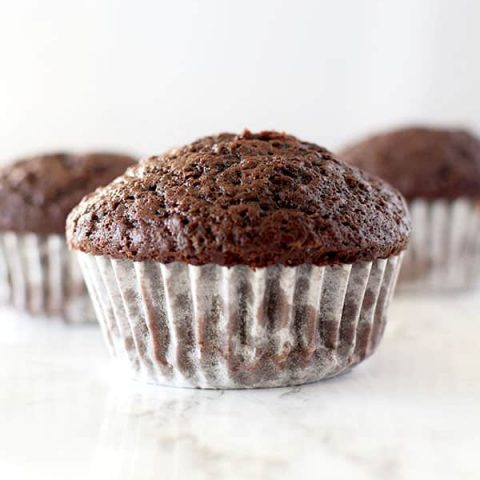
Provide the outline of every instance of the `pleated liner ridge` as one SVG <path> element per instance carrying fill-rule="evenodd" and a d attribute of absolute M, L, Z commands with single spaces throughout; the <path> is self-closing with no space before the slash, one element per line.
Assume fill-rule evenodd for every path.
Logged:
<path fill-rule="evenodd" d="M 68 251 L 64 236 L 60 235 L 51 235 L 43 236 L 31 233 L 19 234 L 12 232 L 0 233 L 0 301 L 5 304 L 12 304 L 16 309 L 24 310 L 34 315 L 40 315 L 52 317 L 59 317 L 67 322 L 92 322 L 96 320 L 76 256 Z"/>
<path fill-rule="evenodd" d="M 405 256 L 399 280 L 399 289 L 407 291 L 461 289 L 474 287 L 480 285 L 480 202 L 471 201 L 466 198 L 454 201 L 442 200 L 431 201 L 415 200 L 409 203 L 409 209 L 411 214 L 413 229 L 409 244 Z"/>
<path fill-rule="evenodd" d="M 384 331 L 386 310 L 393 291 L 402 256 L 350 265 L 319 267 L 305 264 L 298 267 L 275 266 L 257 269 L 247 267 L 193 266 L 180 263 L 135 262 L 79 253 L 80 264 L 111 354 L 131 368 L 136 378 L 152 383 L 201 388 L 245 388 L 283 386 L 307 383 L 338 374 L 360 362 L 374 351 Z"/>

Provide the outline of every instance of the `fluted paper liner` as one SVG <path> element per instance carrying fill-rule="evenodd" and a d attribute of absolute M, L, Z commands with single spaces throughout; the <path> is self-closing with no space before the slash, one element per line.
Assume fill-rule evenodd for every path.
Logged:
<path fill-rule="evenodd" d="M 413 227 L 409 245 L 406 252 L 399 280 L 399 289 L 406 291 L 461 289 L 474 287 L 480 285 L 480 203 L 466 199 L 454 200 L 456 201 L 440 200 L 415 200 L 408 203 Z"/>
<path fill-rule="evenodd" d="M 39 235 L 32 233 L 20 234 L 13 232 L 0 233 L 0 300 L 32 314 L 53 317 L 59 317 L 67 322 L 90 322 L 95 321 L 95 317 L 78 262 L 74 254 L 68 251 L 64 235 Z"/>
<path fill-rule="evenodd" d="M 223 267 L 214 265 L 196 266 L 179 263 L 135 262 L 79 253 L 79 258 L 95 309 L 111 352 L 119 361 L 128 365 L 136 378 L 152 383 L 201 388 L 246 388 L 283 386 L 307 383 L 339 374 L 360 362 L 374 351 L 383 333 L 388 303 L 392 294 L 400 264 L 400 256 L 349 265 L 318 267 L 306 264 L 296 267 L 274 266 L 255 270 L 245 266 Z"/>

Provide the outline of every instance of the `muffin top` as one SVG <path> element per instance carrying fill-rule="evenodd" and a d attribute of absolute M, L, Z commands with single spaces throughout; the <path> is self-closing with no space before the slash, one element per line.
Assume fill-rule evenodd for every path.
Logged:
<path fill-rule="evenodd" d="M 416 127 L 398 130 L 373 136 L 344 150 L 339 156 L 344 160 L 384 179 L 397 188 L 407 199 L 420 198 L 433 199 L 437 198 L 452 199 L 463 197 L 480 197 L 480 140 L 467 131 L 425 128 Z"/>
<path fill-rule="evenodd" d="M 0 168 L 0 231 L 12 231 L 20 233 L 32 232 L 39 234 L 61 234 L 65 232 L 65 222 L 68 214 L 84 195 L 91 192 L 100 185 L 105 185 L 124 172 L 127 168 L 136 162 L 132 157 L 110 153 L 93 153 L 78 155 L 66 153 L 54 153 L 24 159 Z"/>
<path fill-rule="evenodd" d="M 399 193 L 382 181 L 337 160 L 326 149 L 285 134 L 269 131 L 256 134 L 246 131 L 240 135 L 225 133 L 203 138 L 191 144 L 145 160 L 108 185 L 85 198 L 70 214 L 67 223 L 67 235 L 70 247 L 91 254 L 138 261 L 153 260 L 165 263 L 180 261 L 195 265 L 212 263 L 226 266 L 243 265 L 262 267 L 274 264 L 293 265 L 308 263 L 319 265 L 368 261 L 397 254 L 406 247 L 410 226 L 404 202 Z"/>

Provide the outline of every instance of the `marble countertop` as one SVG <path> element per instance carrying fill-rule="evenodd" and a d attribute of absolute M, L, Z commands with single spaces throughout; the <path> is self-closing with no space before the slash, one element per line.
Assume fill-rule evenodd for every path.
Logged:
<path fill-rule="evenodd" d="M 145 386 L 125 380 L 111 365 L 97 326 L 68 326 L 51 321 L 25 318 L 8 310 L 0 310 L 3 329 L 0 340 L 0 477 L 10 480 L 100 479 L 104 480 L 183 479 L 301 479 L 310 474 L 326 479 L 450 479 L 480 479 L 480 461 L 478 455 L 480 444 L 480 293 L 446 298 L 441 296 L 395 299 L 385 337 L 377 354 L 348 374 L 328 381 L 296 388 L 249 391 L 197 391 Z"/>

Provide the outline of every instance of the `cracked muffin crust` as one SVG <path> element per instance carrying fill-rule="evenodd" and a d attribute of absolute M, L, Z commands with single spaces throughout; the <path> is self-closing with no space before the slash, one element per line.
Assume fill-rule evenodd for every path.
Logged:
<path fill-rule="evenodd" d="M 89 195 L 73 210 L 68 219 L 67 232 L 70 248 L 87 253 L 137 261 L 150 260 L 166 263 L 180 261 L 195 265 L 215 264 L 225 266 L 244 264 L 253 267 L 264 267 L 275 264 L 292 266 L 310 262 L 317 266 L 387 258 L 405 249 L 410 229 L 407 211 L 401 195 L 384 182 L 339 161 L 326 149 L 285 134 L 269 131 L 256 134 L 246 131 L 239 135 L 224 133 L 203 138 L 191 144 L 145 160 L 108 185 Z"/>

